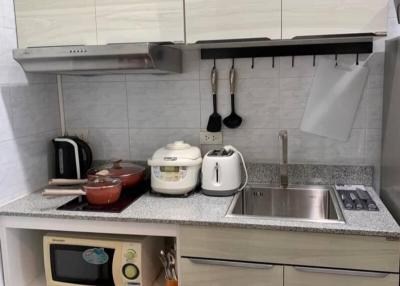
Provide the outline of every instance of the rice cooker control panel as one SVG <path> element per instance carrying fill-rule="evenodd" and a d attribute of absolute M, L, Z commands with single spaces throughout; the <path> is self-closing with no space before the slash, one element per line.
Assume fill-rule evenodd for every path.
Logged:
<path fill-rule="evenodd" d="M 177 182 L 182 180 L 186 177 L 187 173 L 187 167 L 177 166 L 153 166 L 152 170 L 154 177 L 163 181 L 173 182 Z"/>

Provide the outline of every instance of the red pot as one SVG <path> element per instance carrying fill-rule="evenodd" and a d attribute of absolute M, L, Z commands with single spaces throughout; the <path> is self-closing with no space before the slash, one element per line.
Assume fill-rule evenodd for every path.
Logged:
<path fill-rule="evenodd" d="M 115 178 L 105 177 L 97 176 L 99 177 L 94 177 L 88 180 L 87 184 L 83 185 L 83 190 L 85 191 L 87 200 L 90 204 L 99 205 L 111 204 L 117 201 L 120 197 L 122 188 L 122 184 L 120 180 Z"/>

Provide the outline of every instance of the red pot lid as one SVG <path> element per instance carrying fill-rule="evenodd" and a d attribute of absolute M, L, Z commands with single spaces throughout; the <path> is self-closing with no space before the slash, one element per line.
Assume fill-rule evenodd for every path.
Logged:
<path fill-rule="evenodd" d="M 104 165 L 94 169 L 91 169 L 88 173 L 88 174 L 93 175 L 97 175 L 115 177 L 120 177 L 136 175 L 141 174 L 145 171 L 145 167 L 131 163 L 127 162 L 123 162 L 120 160 L 118 161 L 114 161 L 113 163 Z"/>

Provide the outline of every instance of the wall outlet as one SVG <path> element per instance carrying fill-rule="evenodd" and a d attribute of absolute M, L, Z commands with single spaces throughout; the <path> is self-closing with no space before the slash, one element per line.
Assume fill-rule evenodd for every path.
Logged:
<path fill-rule="evenodd" d="M 223 143 L 223 136 L 222 132 L 216 132 L 200 131 L 200 144 L 209 145 L 222 145 Z"/>
<path fill-rule="evenodd" d="M 89 136 L 89 129 L 87 128 L 71 128 L 73 129 L 68 129 L 67 132 L 68 136 L 75 136 L 86 142 L 88 142 Z"/>

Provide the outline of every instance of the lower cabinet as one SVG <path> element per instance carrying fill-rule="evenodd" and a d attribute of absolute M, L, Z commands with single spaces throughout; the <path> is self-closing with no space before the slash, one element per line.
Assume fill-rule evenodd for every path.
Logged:
<path fill-rule="evenodd" d="M 326 286 L 351 285 L 358 286 L 399 286 L 399 274 L 391 274 L 375 272 L 354 271 L 323 268 L 295 267 L 285 266 L 284 276 L 285 286 L 319 286 L 323 285 Z"/>
<path fill-rule="evenodd" d="M 283 266 L 258 263 L 237 262 L 225 260 L 208 259 L 198 258 L 182 258 L 180 267 L 181 271 L 180 276 L 180 285 L 189 286 L 202 286 L 204 285 L 211 286 L 283 286 Z"/>
<path fill-rule="evenodd" d="M 341 285 L 356 286 L 399 286 L 399 275 L 380 272 L 375 272 L 352 270 L 298 266 L 290 266 L 276 265 L 261 263 L 242 262 L 204 258 L 182 258 L 180 267 L 181 271 L 180 279 L 181 285 L 188 286 L 200 286 L 204 285 L 211 286 L 299 286 L 337 286 Z"/>

